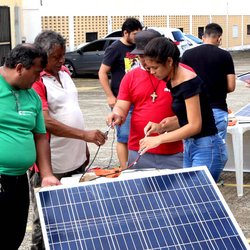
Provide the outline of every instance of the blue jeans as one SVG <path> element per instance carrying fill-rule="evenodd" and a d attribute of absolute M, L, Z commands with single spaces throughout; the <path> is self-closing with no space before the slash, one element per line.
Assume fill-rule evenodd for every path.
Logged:
<path fill-rule="evenodd" d="M 225 111 L 221 109 L 213 108 L 213 113 L 215 121 L 216 126 L 218 131 L 218 135 L 223 139 L 225 140 L 226 138 L 227 133 L 228 119 L 228 112 Z"/>
<path fill-rule="evenodd" d="M 226 144 L 224 140 L 223 141 L 217 133 L 216 135 L 203 137 L 197 139 L 191 138 L 184 140 L 184 168 L 198 166 L 207 166 L 208 169 L 216 182 L 217 182 L 222 171 L 227 161 L 228 157 L 227 153 Z"/>
<path fill-rule="evenodd" d="M 128 113 L 125 121 L 121 126 L 117 125 L 116 127 L 117 133 L 117 141 L 121 143 L 128 143 L 128 140 L 130 129 L 131 114 L 132 114 L 133 107 L 132 105 Z"/>

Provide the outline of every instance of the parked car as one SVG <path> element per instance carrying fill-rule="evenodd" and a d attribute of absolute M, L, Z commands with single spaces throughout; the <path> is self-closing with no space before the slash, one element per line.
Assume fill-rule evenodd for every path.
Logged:
<path fill-rule="evenodd" d="M 186 39 L 188 44 L 190 48 L 198 46 L 204 43 L 203 42 L 200 38 L 199 38 L 191 34 L 185 34 L 184 32 L 185 39 Z"/>
<path fill-rule="evenodd" d="M 183 32 L 179 29 L 175 28 L 159 27 L 147 27 L 148 29 L 152 29 L 156 30 L 164 36 L 172 40 L 177 46 L 180 52 L 180 57 L 181 57 L 185 50 L 189 48 L 189 47 L 188 43 L 184 36 Z"/>
<path fill-rule="evenodd" d="M 244 82 L 246 87 L 250 87 L 250 72 L 246 72 L 248 73 L 244 73 L 237 76 L 237 80 L 239 80 L 243 82 Z"/>
<path fill-rule="evenodd" d="M 114 37 L 122 37 L 122 30 L 118 29 L 120 30 L 116 30 L 112 32 L 107 34 L 105 37 L 105 38 Z"/>
<path fill-rule="evenodd" d="M 184 35 L 181 30 L 176 28 L 158 27 L 145 27 L 145 29 L 152 29 L 156 30 L 164 36 L 171 39 L 176 44 L 180 51 L 180 56 L 182 56 L 183 52 L 187 49 L 189 48 L 188 42 L 187 41 L 184 36 Z M 106 35 L 105 38 L 110 37 L 119 36 L 123 35 L 122 34 L 121 30 L 116 30 Z"/>
<path fill-rule="evenodd" d="M 69 70 L 71 74 L 72 78 L 78 75 L 89 74 L 98 74 L 99 69 L 102 62 L 104 53 L 106 48 L 119 38 L 117 37 L 113 37 L 111 38 L 105 38 L 96 40 L 85 44 L 81 47 L 71 52 L 66 52 L 65 57 L 65 65 Z"/>

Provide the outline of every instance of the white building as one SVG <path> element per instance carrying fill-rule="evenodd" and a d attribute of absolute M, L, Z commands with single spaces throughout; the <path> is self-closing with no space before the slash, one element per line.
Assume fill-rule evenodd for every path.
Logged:
<path fill-rule="evenodd" d="M 32 42 L 37 34 L 42 30 L 47 29 L 52 29 L 60 33 L 67 38 L 67 44 L 72 49 L 79 44 L 85 42 L 90 35 L 99 38 L 115 29 L 119 29 L 122 23 L 127 16 L 133 16 L 138 18 L 147 26 L 164 26 L 181 28 L 184 32 L 199 36 L 207 23 L 212 22 L 218 22 L 223 28 L 224 32 L 223 42 L 222 46 L 226 48 L 247 48 L 250 44 L 250 1 L 242 0 L 212 0 L 208 1 L 188 0 L 181 0 L 177 1 L 161 0 L 150 1 L 146 0 L 105 0 L 94 0 L 90 1 L 74 0 L 68 1 L 60 0 L 22 0 L 23 4 L 23 27 L 22 36 L 25 37 L 27 42 Z"/>

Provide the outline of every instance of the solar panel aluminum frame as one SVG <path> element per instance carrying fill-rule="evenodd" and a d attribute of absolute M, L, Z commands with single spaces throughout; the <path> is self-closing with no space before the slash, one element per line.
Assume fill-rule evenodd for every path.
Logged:
<path fill-rule="evenodd" d="M 242 242 L 243 246 L 241 249 L 250 249 L 245 237 L 228 206 L 218 188 L 211 175 L 206 167 L 192 167 L 194 168 L 189 168 L 177 170 L 168 170 L 142 171 L 138 171 L 138 173 L 131 172 L 122 174 L 121 176 L 115 179 L 104 178 L 100 178 L 94 182 L 76 183 L 69 186 L 63 186 L 47 187 L 39 189 L 36 193 L 36 197 L 43 235 L 46 249 L 71 249 L 69 248 L 60 248 L 60 246 L 54 248 L 50 248 L 51 242 L 49 242 L 49 238 L 51 238 L 50 231 L 47 230 L 46 220 L 46 212 L 49 209 L 52 209 L 52 213 L 54 212 L 53 207 L 46 210 L 43 211 L 41 196 L 41 193 L 48 192 L 49 196 L 58 190 L 70 190 L 74 188 L 79 188 L 83 187 L 94 188 L 97 186 L 101 187 L 104 184 L 112 183 L 115 185 L 120 182 L 120 184 L 125 184 L 133 180 L 136 182 L 141 179 L 148 178 L 166 176 L 170 177 L 171 174 L 178 176 L 178 174 L 183 174 L 187 173 L 191 174 L 202 171 L 202 173 L 204 172 L 208 179 L 218 198 L 236 230 L 239 237 Z M 73 206 L 74 204 L 70 201 L 69 207 L 74 210 Z M 177 248 L 160 248 L 163 249 L 183 249 L 179 247 Z M 56 224 L 52 230 L 58 230 L 57 225 Z M 140 248 L 143 249 L 154 249 L 152 246 L 147 248 Z M 127 247 L 131 250 L 134 248 L 132 247 Z M 71 226 L 72 226 L 74 222 L 71 222 Z M 85 248 L 78 248 L 81 249 L 85 249 L 86 245 L 85 244 Z M 218 249 L 216 248 L 209 248 L 212 249 Z M 103 220 L 101 218 L 99 222 Z M 77 227 L 79 225 L 73 225 Z M 182 248 L 185 249 L 190 249 L 188 248 Z M 87 248 L 88 250 L 92 248 Z M 124 249 L 123 247 L 119 249 Z"/>
<path fill-rule="evenodd" d="M 248 103 L 248 104 L 244 106 L 239 110 L 235 113 L 235 116 L 239 124 L 240 123 L 250 123 L 250 103 Z"/>

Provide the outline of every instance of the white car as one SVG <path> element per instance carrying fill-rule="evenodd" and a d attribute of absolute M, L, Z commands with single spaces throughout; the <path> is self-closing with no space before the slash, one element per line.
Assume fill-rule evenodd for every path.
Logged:
<path fill-rule="evenodd" d="M 176 28 L 158 27 L 147 27 L 147 29 L 153 29 L 157 31 L 166 37 L 170 39 L 176 44 L 179 49 L 180 53 L 180 57 L 181 57 L 185 50 L 189 48 L 188 42 L 187 41 L 183 33 L 180 29 Z"/>
<path fill-rule="evenodd" d="M 203 41 L 199 38 L 191 34 L 186 34 L 184 33 L 185 38 L 187 41 L 190 48 L 192 48 L 200 45 L 203 44 Z"/>
<path fill-rule="evenodd" d="M 189 48 L 188 42 L 187 41 L 184 36 L 184 35 L 181 30 L 176 28 L 158 27 L 146 27 L 143 29 L 153 29 L 157 31 L 163 35 L 165 37 L 169 38 L 176 44 L 180 51 L 180 57 L 181 57 L 185 50 Z M 106 35 L 105 38 L 110 37 L 117 37 L 122 36 L 121 30 L 116 30 Z"/>

